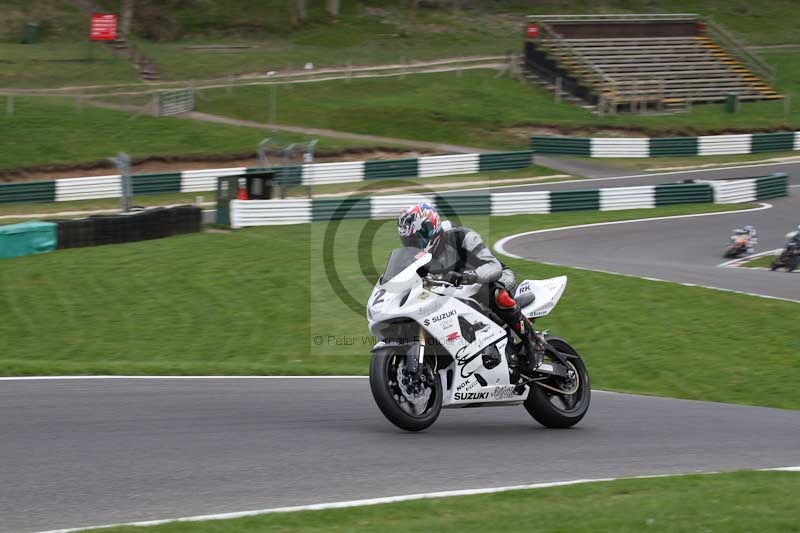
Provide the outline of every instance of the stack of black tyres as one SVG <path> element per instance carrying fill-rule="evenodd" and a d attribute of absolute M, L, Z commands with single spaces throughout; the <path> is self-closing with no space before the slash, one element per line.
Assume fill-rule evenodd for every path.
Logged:
<path fill-rule="evenodd" d="M 200 232 L 202 220 L 202 210 L 198 207 L 187 205 L 168 208 L 156 208 L 124 214 L 110 215 L 95 215 L 87 218 L 57 221 L 57 247 L 60 249 L 114 244 L 161 238 L 179 234 Z"/>

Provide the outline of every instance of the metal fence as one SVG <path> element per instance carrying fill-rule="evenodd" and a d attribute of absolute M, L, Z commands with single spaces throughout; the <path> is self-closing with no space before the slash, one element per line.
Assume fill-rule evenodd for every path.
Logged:
<path fill-rule="evenodd" d="M 158 96 L 157 116 L 170 116 L 193 111 L 195 103 L 195 93 L 193 89 L 178 89 L 174 90 L 167 90 L 159 91 Z"/>

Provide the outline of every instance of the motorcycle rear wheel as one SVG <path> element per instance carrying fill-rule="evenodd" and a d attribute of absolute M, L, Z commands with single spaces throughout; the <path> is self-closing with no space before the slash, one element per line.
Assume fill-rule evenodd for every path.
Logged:
<path fill-rule="evenodd" d="M 424 382 L 422 387 L 431 392 L 421 410 L 415 408 L 413 400 L 407 397 L 403 390 L 406 385 L 401 386 L 400 380 L 404 374 L 405 355 L 398 352 L 374 353 L 371 360 L 369 381 L 371 390 L 374 400 L 385 417 L 396 426 L 407 431 L 421 431 L 433 424 L 440 414 L 442 402 L 442 388 L 441 383 L 428 360 L 425 361 L 422 378 Z M 416 410 L 422 412 L 412 412 Z"/>
<path fill-rule="evenodd" d="M 531 390 L 524 404 L 525 409 L 538 422 L 547 428 L 569 428 L 578 423 L 587 413 L 591 397 L 591 388 L 588 372 L 583 362 L 576 351 L 567 342 L 562 339 L 552 337 L 547 339 L 548 343 L 560 352 L 578 356 L 569 360 L 577 377 L 578 383 L 578 390 L 572 395 L 560 395 L 554 391 L 535 384 L 531 384 Z"/>

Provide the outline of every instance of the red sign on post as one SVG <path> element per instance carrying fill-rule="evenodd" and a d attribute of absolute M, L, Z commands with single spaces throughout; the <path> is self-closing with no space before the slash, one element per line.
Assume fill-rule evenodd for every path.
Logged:
<path fill-rule="evenodd" d="M 90 38 L 91 41 L 111 41 L 116 40 L 117 34 L 117 15 L 113 14 L 102 14 L 94 13 L 91 15 Z"/>
<path fill-rule="evenodd" d="M 533 39 L 537 38 L 538 34 L 538 27 L 534 24 L 529 24 L 527 28 L 527 36 L 529 39 Z"/>

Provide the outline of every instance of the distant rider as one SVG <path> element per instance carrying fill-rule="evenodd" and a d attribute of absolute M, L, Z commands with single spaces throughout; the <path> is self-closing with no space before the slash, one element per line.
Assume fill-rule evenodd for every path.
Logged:
<path fill-rule="evenodd" d="M 478 233 L 469 228 L 452 226 L 449 222 L 441 220 L 437 210 L 429 203 L 420 203 L 405 209 L 398 218 L 398 232 L 403 246 L 421 249 L 432 254 L 433 258 L 427 267 L 429 274 L 442 275 L 444 280 L 456 285 L 477 283 L 483 286 L 475 299 L 490 308 L 518 334 L 525 345 L 523 366 L 534 368 L 541 362 L 542 349 L 536 339 L 534 328 L 512 296 L 516 288 L 516 277 L 512 270 L 500 262 L 491 252 Z"/>
<path fill-rule="evenodd" d="M 740 228 L 734 229 L 732 234 L 739 236 L 743 236 L 747 237 L 747 253 L 750 254 L 754 253 L 754 245 L 758 243 L 757 235 L 757 231 L 755 227 L 751 225 L 745 225 Z"/>

